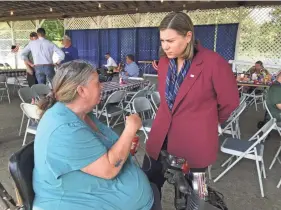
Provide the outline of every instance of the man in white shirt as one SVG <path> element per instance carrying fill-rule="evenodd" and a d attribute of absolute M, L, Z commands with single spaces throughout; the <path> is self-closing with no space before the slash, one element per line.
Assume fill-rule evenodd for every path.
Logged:
<path fill-rule="evenodd" d="M 35 69 L 35 73 L 37 80 L 39 84 L 46 84 L 46 79 L 48 79 L 50 83 L 51 82 L 55 74 L 54 68 L 53 57 L 54 52 L 56 52 L 59 58 L 58 62 L 55 64 L 59 64 L 64 60 L 65 56 L 64 52 L 58 47 L 53 43 L 45 38 L 45 36 L 46 32 L 45 32 L 44 28 L 39 28 L 37 31 L 38 39 L 30 42 L 29 43 L 23 50 L 21 54 L 22 59 L 24 60 L 26 64 Z M 32 53 L 33 60 L 33 64 L 28 58 L 28 56 L 30 52 Z"/>
<path fill-rule="evenodd" d="M 109 53 L 106 53 L 105 58 L 107 59 L 107 63 L 108 64 L 104 65 L 109 71 L 113 71 L 114 68 L 118 66 L 117 65 L 113 58 L 111 57 Z"/>

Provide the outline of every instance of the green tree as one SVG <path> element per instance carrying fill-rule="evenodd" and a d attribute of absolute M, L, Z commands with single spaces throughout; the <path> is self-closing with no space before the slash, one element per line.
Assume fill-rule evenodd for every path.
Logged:
<path fill-rule="evenodd" d="M 46 31 L 46 38 L 60 46 L 61 44 L 61 42 L 60 42 L 64 34 L 64 28 L 62 24 L 57 20 L 45 20 L 42 26 Z"/>

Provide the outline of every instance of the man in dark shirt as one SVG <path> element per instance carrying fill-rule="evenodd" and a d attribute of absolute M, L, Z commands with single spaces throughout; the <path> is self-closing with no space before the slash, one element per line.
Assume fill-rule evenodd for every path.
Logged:
<path fill-rule="evenodd" d="M 69 36 L 65 35 L 64 36 L 62 42 L 62 43 L 64 46 L 62 49 L 62 50 L 65 54 L 65 58 L 62 63 L 65 63 L 79 58 L 78 55 L 78 51 L 76 47 L 72 46 L 71 38 Z"/>

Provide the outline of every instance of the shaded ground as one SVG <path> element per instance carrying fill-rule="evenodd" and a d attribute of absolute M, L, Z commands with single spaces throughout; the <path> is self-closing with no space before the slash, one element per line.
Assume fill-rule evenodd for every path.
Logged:
<path fill-rule="evenodd" d="M 250 160 L 243 160 L 237 165 L 217 183 L 211 183 L 212 186 L 224 194 L 226 202 L 230 210 L 242 210 L 246 209 L 255 210 L 281 210 L 281 201 L 280 197 L 281 189 L 277 189 L 276 186 L 281 176 L 281 166 L 277 162 L 274 166 L 272 170 L 268 170 L 269 165 L 280 143 L 280 138 L 274 130 L 269 139 L 266 140 L 265 145 L 265 152 L 264 156 L 267 175 L 267 179 L 264 180 L 264 184 L 265 198 L 261 198 L 260 193 L 255 162 Z M 4 98 L 4 101 L 0 102 L 0 180 L 11 194 L 14 196 L 13 185 L 7 169 L 8 159 L 10 155 L 21 147 L 23 136 L 19 137 L 18 132 L 21 119 L 22 113 L 19 107 L 20 101 L 17 96 L 12 96 L 12 102 L 10 105 Z M 241 124 L 242 136 L 246 138 L 254 134 L 257 122 L 263 118 L 264 112 L 260 106 L 260 111 L 258 112 L 251 108 L 244 112 L 241 119 Z M 164 210 L 173 210 L 173 200 L 174 196 L 172 186 L 165 184 L 163 191 L 163 198 L 162 202 Z M 212 173 L 213 177 L 216 177 L 222 170 L 219 165 L 227 157 L 219 152 L 218 162 L 213 166 Z M 137 156 L 139 161 L 142 161 L 143 152 L 139 151 Z M 122 127 L 119 126 L 116 130 L 118 132 L 122 131 Z M 34 139 L 31 134 L 28 139 Z"/>

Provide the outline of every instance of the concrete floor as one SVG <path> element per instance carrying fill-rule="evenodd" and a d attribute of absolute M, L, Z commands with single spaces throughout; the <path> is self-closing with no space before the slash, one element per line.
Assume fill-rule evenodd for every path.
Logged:
<path fill-rule="evenodd" d="M 278 163 L 275 164 L 272 170 L 268 170 L 269 165 L 280 143 L 280 136 L 278 136 L 277 132 L 273 131 L 265 143 L 265 151 L 264 155 L 267 177 L 264 181 L 265 198 L 261 198 L 255 162 L 250 160 L 243 160 L 237 165 L 218 182 L 216 183 L 211 182 L 211 185 L 220 192 L 224 194 L 225 200 L 230 210 L 243 210 L 247 209 L 254 210 L 281 210 L 281 201 L 280 197 L 281 189 L 277 189 L 276 186 L 281 176 L 281 165 Z M 22 113 L 19 107 L 20 101 L 18 97 L 15 94 L 10 105 L 4 98 L 4 101 L 0 102 L 0 181 L 14 197 L 13 184 L 7 169 L 8 161 L 11 154 L 21 148 L 23 137 L 23 135 L 19 137 L 18 132 L 21 119 Z M 245 138 L 249 137 L 255 133 L 257 122 L 263 118 L 264 112 L 260 106 L 260 111 L 257 112 L 251 107 L 242 114 L 241 123 L 242 137 Z M 172 186 L 165 184 L 163 191 L 162 205 L 164 210 L 173 210 L 173 201 L 174 195 Z M 215 178 L 222 170 L 220 163 L 228 157 L 219 152 L 218 160 L 212 169 L 212 174 Z M 144 153 L 140 150 L 137 156 L 138 159 L 141 163 Z M 116 131 L 120 133 L 122 129 L 122 126 L 116 128 Z M 29 140 L 33 139 L 33 135 L 29 135 Z M 222 137 L 220 141 L 221 141 L 226 137 Z"/>

